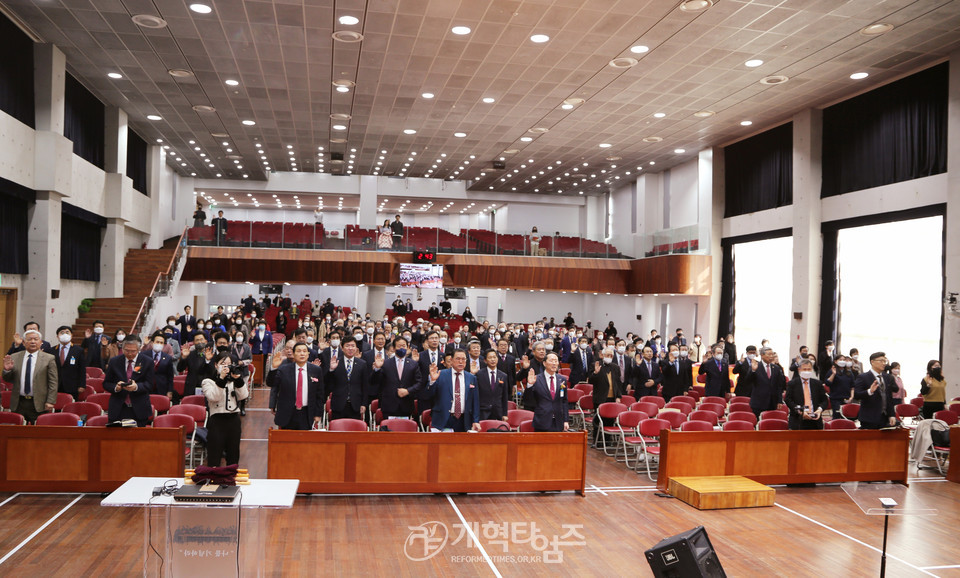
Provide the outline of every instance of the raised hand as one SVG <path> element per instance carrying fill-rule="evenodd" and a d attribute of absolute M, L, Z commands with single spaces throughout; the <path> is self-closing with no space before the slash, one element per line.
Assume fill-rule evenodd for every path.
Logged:
<path fill-rule="evenodd" d="M 411 355 L 412 360 L 416 363 L 418 363 L 420 358 L 419 351 L 415 349 L 413 349 Z"/>
<path fill-rule="evenodd" d="M 281 365 L 285 358 L 285 357 L 278 352 L 273 355 L 271 365 L 274 370 L 278 369 Z"/>
<path fill-rule="evenodd" d="M 599 373 L 601 370 L 601 366 L 602 366 L 600 361 L 595 361 L 594 366 L 594 373 Z"/>
<path fill-rule="evenodd" d="M 186 344 L 181 347 L 181 354 L 184 358 L 185 357 L 189 356 L 190 350 L 190 346 Z"/>
<path fill-rule="evenodd" d="M 373 363 L 373 367 L 374 369 L 378 369 L 382 368 L 384 361 L 383 357 L 378 356 L 374 359 Z M 431 366 L 434 367 L 436 366 Z"/>
<path fill-rule="evenodd" d="M 532 368 L 528 373 L 527 382 L 530 386 L 534 385 L 536 381 L 536 375 Z"/>
<path fill-rule="evenodd" d="M 215 354 L 215 353 L 213 349 L 214 348 L 208 347 L 204 350 L 204 356 L 207 361 L 208 361 L 212 360 Z"/>
<path fill-rule="evenodd" d="M 527 355 L 525 355 L 521 358 L 521 362 L 522 368 L 526 369 L 530 368 L 530 361 Z"/>
<path fill-rule="evenodd" d="M 11 371 L 14 367 L 14 361 L 10 355 L 6 355 L 3 359 L 3 371 Z"/>
<path fill-rule="evenodd" d="M 13 341 L 15 345 L 19 347 L 23 344 L 23 340 L 19 332 L 15 332 L 13 336 Z"/>
<path fill-rule="evenodd" d="M 321 360 L 318 358 L 311 362 L 312 365 L 319 367 L 323 366 L 322 365 Z"/>
<path fill-rule="evenodd" d="M 431 364 L 429 372 L 429 380 L 435 382 L 439 378 L 440 372 L 436 364 Z M 382 365 L 382 360 L 381 363 Z"/>
<path fill-rule="evenodd" d="M 85 328 L 84 334 L 85 338 L 89 338 L 93 334 L 91 330 L 92 329 L 87 328 L 86 330 Z"/>
<path fill-rule="evenodd" d="M 321 338 L 317 340 L 317 347 L 318 351 L 322 351 L 326 349 L 329 345 L 326 339 L 325 338 Z"/>
<path fill-rule="evenodd" d="M 869 391 L 872 395 L 879 387 L 879 382 L 875 379 L 870 388 Z"/>
<path fill-rule="evenodd" d="M 339 364 L 339 357 L 331 359 L 329 366 L 329 371 L 332 371 L 331 372 L 336 370 Z"/>
<path fill-rule="evenodd" d="M 751 369 L 754 371 L 758 370 L 759 364 L 756 360 L 752 360 L 751 363 Z"/>

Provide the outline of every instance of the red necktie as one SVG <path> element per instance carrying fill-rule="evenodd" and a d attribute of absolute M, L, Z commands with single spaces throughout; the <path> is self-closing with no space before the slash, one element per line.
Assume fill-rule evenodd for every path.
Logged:
<path fill-rule="evenodd" d="M 126 373 L 127 377 L 127 384 L 132 381 L 133 371 L 134 373 L 133 361 L 128 360 Z M 129 393 L 126 393 L 124 402 L 126 406 L 132 406 L 131 398 Z"/>
<path fill-rule="evenodd" d="M 458 419 L 461 417 L 462 413 L 461 392 L 460 375 L 459 371 L 455 375 L 455 385 L 454 412 L 454 417 Z"/>
<path fill-rule="evenodd" d="M 67 352 L 67 346 L 61 346 L 61 365 L 64 365 L 65 363 L 66 356 Z"/>
<path fill-rule="evenodd" d="M 298 368 L 298 374 L 296 392 L 296 401 L 295 406 L 298 411 L 303 408 L 302 398 L 303 390 L 303 368 Z"/>
<path fill-rule="evenodd" d="M 555 377 L 551 375 L 550 380 L 550 387 L 551 397 L 555 399 L 555 383 L 554 381 Z"/>
<path fill-rule="evenodd" d="M 772 378 L 771 377 L 771 369 L 769 363 L 766 367 L 766 371 L 768 379 Z"/>

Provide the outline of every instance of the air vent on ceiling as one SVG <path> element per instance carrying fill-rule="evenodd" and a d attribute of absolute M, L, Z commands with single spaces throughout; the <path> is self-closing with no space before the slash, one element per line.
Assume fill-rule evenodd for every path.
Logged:
<path fill-rule="evenodd" d="M 492 168 L 495 170 L 504 170 L 506 169 L 506 165 L 504 161 L 497 160 L 493 160 L 495 161 L 492 161 Z"/>

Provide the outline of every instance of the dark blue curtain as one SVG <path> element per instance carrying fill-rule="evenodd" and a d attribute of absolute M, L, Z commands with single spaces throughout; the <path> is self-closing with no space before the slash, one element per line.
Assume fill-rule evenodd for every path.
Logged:
<path fill-rule="evenodd" d="M 126 170 L 126 176 L 132 179 L 134 189 L 148 196 L 147 185 L 147 151 L 148 149 L 146 141 L 143 139 L 132 130 L 128 128 Z"/>
<path fill-rule="evenodd" d="M 735 326 L 735 288 L 736 284 L 735 267 L 735 247 L 733 243 L 728 243 L 725 238 L 721 243 L 722 251 L 721 291 L 718 330 L 714 343 L 734 332 Z"/>
<path fill-rule="evenodd" d="M 30 127 L 35 127 L 34 85 L 34 70 L 33 41 L 7 18 L 0 15 L 0 87 L 0 109 Z"/>
<path fill-rule="evenodd" d="M 65 117 L 64 136 L 73 142 L 73 153 L 102 169 L 104 167 L 105 119 L 105 109 L 103 104 L 71 75 L 67 73 L 65 84 Z"/>
<path fill-rule="evenodd" d="M 945 63 L 825 109 L 823 116 L 822 181 L 821 197 L 827 197 L 942 173 L 947 169 L 947 140 L 948 64 Z"/>
<path fill-rule="evenodd" d="M 61 278 L 79 280 L 100 282 L 100 273 L 101 229 L 107 223 L 103 218 L 77 207 L 64 203 L 61 219 Z"/>
<path fill-rule="evenodd" d="M 838 246 L 838 229 L 834 227 L 822 227 L 822 259 L 820 312 L 818 337 L 819 349 L 823 348 L 828 340 L 838 342 L 837 329 L 839 325 L 839 273 L 837 260 Z"/>
<path fill-rule="evenodd" d="M 793 152 L 792 123 L 787 123 L 729 146 L 725 148 L 725 218 L 774 208 L 792 204 L 792 162 Z"/>

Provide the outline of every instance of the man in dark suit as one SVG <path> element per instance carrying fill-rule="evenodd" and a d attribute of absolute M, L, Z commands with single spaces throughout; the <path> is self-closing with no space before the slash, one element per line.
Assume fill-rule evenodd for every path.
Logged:
<path fill-rule="evenodd" d="M 736 346 L 734 340 L 734 336 L 732 333 L 728 333 L 725 341 L 723 345 L 724 354 L 728 363 L 735 363 L 738 358 Z"/>
<path fill-rule="evenodd" d="M 661 362 L 662 390 L 662 396 L 667 403 L 674 397 L 684 395 L 691 385 L 692 375 L 687 361 L 679 355 L 679 350 L 678 346 L 674 344 L 669 346 L 667 358 Z"/>
<path fill-rule="evenodd" d="M 810 360 L 804 360 L 800 362 L 798 374 L 786 385 L 786 394 L 784 400 L 789 412 L 789 429 L 794 430 L 816 430 L 823 429 L 822 412 L 828 407 L 829 401 L 824 388 L 820 381 L 816 379 L 813 365 Z"/>
<path fill-rule="evenodd" d="M 750 397 L 751 393 L 750 380 L 740 379 L 750 371 L 752 362 L 757 358 L 757 350 L 755 345 L 748 345 L 745 350 L 746 356 L 742 361 L 738 361 L 734 366 L 732 370 L 733 374 L 740 376 L 737 380 L 734 392 L 736 396 Z"/>
<path fill-rule="evenodd" d="M 781 366 L 775 362 L 776 354 L 771 348 L 767 347 L 760 350 L 761 361 L 752 360 L 746 373 L 741 373 L 738 381 L 747 380 L 746 386 L 751 390 L 750 403 L 751 409 L 758 418 L 763 411 L 776 409 L 782 400 L 782 394 L 786 387 L 786 379 Z M 701 372 L 703 366 L 709 362 L 704 362 L 701 366 Z M 710 365 L 716 362 L 711 360 Z M 718 345 L 715 351 L 720 349 Z"/>
<path fill-rule="evenodd" d="M 544 342 L 537 342 L 533 344 L 533 359 L 525 355 L 521 358 L 521 367 L 515 376 L 515 380 L 520 383 L 528 384 L 530 378 L 542 374 L 544 370 L 544 365 L 547 354 Z M 532 390 L 525 385 L 522 397 L 522 408 L 529 411 L 534 411 L 535 403 Z"/>
<path fill-rule="evenodd" d="M 187 326 L 196 327 L 197 321 L 196 317 L 192 315 L 192 308 L 188 305 L 184 307 L 184 315 L 179 315 L 177 320 L 180 325 L 180 331 L 182 335 L 186 335 L 188 332 Z M 183 342 L 187 341 L 188 337 L 184 337 Z"/>
<path fill-rule="evenodd" d="M 833 366 L 838 357 L 833 340 L 827 340 L 824 349 L 819 356 L 818 363 L 819 378 L 823 381 L 830 375 L 833 369 Z"/>
<path fill-rule="evenodd" d="M 884 352 L 876 352 L 870 355 L 870 370 L 859 373 L 854 382 L 854 397 L 860 401 L 860 409 L 858 418 L 862 429 L 879 429 L 896 425 L 897 421 L 894 411 L 896 404 L 892 394 L 899 390 L 892 376 L 882 373 L 888 361 Z"/>
<path fill-rule="evenodd" d="M 516 357 L 509 352 L 510 344 L 506 339 L 502 338 L 497 342 L 498 362 L 498 369 L 506 374 L 510 379 L 511 385 L 515 384 L 516 362 Z"/>
<path fill-rule="evenodd" d="M 227 220 L 224 218 L 222 209 L 220 210 L 217 217 L 213 219 L 211 223 L 215 228 L 217 244 L 218 246 L 222 244 L 225 239 L 227 232 Z"/>
<path fill-rule="evenodd" d="M 85 363 L 87 367 L 91 367 L 104 368 L 104 362 L 102 358 L 102 348 L 101 341 L 104 336 L 104 324 L 97 319 L 93 324 L 92 330 L 85 330 L 85 338 L 82 344 L 85 354 Z"/>
<path fill-rule="evenodd" d="M 706 375 L 705 390 L 705 396 L 715 396 L 724 397 L 729 391 L 729 367 L 727 363 L 723 361 L 724 349 L 722 345 L 717 345 L 713 347 L 713 356 L 704 359 L 700 366 L 698 375 Z"/>
<path fill-rule="evenodd" d="M 384 418 L 400 417 L 404 418 L 419 417 L 414 415 L 414 401 L 419 393 L 422 386 L 419 363 L 406 355 L 408 345 L 404 337 L 397 337 L 394 341 L 394 357 L 387 359 L 379 371 L 380 376 L 374 376 L 375 384 L 374 390 L 378 393 L 381 409 Z"/>
<path fill-rule="evenodd" d="M 635 388 L 635 395 L 638 399 L 643 396 L 656 396 L 658 393 L 658 386 L 663 382 L 663 375 L 658 360 L 654 358 L 654 350 L 649 346 L 644 346 L 642 353 L 642 357 L 636 361 L 635 371 L 631 377 L 630 382 Z"/>
<path fill-rule="evenodd" d="M 594 358 L 592 350 L 588 345 L 588 340 L 585 336 L 581 336 L 577 341 L 577 347 L 571 350 L 569 358 L 570 370 L 569 379 L 570 383 L 575 385 L 586 380 L 594 367 Z"/>
<path fill-rule="evenodd" d="M 675 337 L 668 342 L 668 346 L 671 345 L 676 345 L 678 348 L 683 345 L 687 345 L 687 341 L 685 337 L 681 328 L 677 328 L 676 331 Z"/>
<path fill-rule="evenodd" d="M 508 401 L 512 388 L 508 380 L 508 375 L 498 369 L 499 353 L 495 350 L 491 349 L 486 351 L 484 355 L 485 367 L 476 374 L 479 392 L 479 402 L 480 412 L 478 421 L 487 419 L 507 421 L 508 413 Z"/>
<path fill-rule="evenodd" d="M 52 354 L 41 351 L 42 336 L 37 329 L 28 329 L 23 333 L 24 350 L 4 357 L 2 375 L 3 379 L 13 385 L 10 402 L 10 411 L 21 414 L 28 423 L 34 423 L 40 414 L 54 410 L 57 396 L 58 379 L 56 362 Z"/>
<path fill-rule="evenodd" d="M 322 368 L 308 363 L 309 349 L 305 343 L 296 343 L 293 348 L 293 363 L 283 363 L 279 355 L 274 361 L 275 369 L 268 377 L 268 384 L 276 391 L 275 416 L 274 423 L 282 429 L 305 430 L 311 429 L 315 423 L 319 423 L 323 415 L 326 396 Z"/>
<path fill-rule="evenodd" d="M 329 336 L 329 347 L 324 349 L 319 355 L 320 363 L 325 372 L 329 370 L 330 364 L 332 359 L 340 359 L 343 354 L 341 347 L 342 335 L 339 329 L 332 332 Z"/>
<path fill-rule="evenodd" d="M 626 343 L 625 339 L 617 339 L 616 344 L 614 363 L 619 369 L 620 373 L 621 383 L 627 384 L 631 382 L 633 378 L 635 369 L 635 359 L 626 353 Z"/>
<path fill-rule="evenodd" d="M 421 388 L 418 394 L 418 407 L 425 409 L 433 407 L 432 391 L 427 388 L 430 372 L 430 367 L 434 365 L 441 369 L 443 365 L 443 353 L 440 347 L 440 340 L 439 333 L 433 329 L 427 332 L 423 342 L 425 347 L 419 354 L 418 362 L 421 379 Z"/>
<path fill-rule="evenodd" d="M 614 361 L 614 350 L 606 347 L 601 353 L 602 361 L 596 361 L 588 378 L 589 383 L 593 386 L 592 398 L 594 403 L 594 407 L 598 408 L 602 403 L 615 402 L 619 403 L 621 398 L 625 393 L 625 387 L 620 378 L 620 372 Z M 601 418 L 598 412 L 594 414 L 592 444 L 597 445 L 603 427 L 609 427 L 614 425 L 614 418 Z"/>
<path fill-rule="evenodd" d="M 145 427 L 153 412 L 149 396 L 153 391 L 153 362 L 149 356 L 140 352 L 140 340 L 135 336 L 127 336 L 122 343 L 122 354 L 112 358 L 108 361 L 103 385 L 105 392 L 112 394 L 108 405 L 108 418 L 111 422 L 123 419 L 134 419 L 139 427 Z"/>
<path fill-rule="evenodd" d="M 552 352 L 546 355 L 544 362 L 544 371 L 533 379 L 527 381 L 533 404 L 534 417 L 533 424 L 535 431 L 554 432 L 569 431 L 569 417 L 566 390 L 567 380 L 558 373 L 560 362 L 557 354 Z"/>
<path fill-rule="evenodd" d="M 480 431 L 480 414 L 479 395 L 476 376 L 465 370 L 467 360 L 465 351 L 459 350 L 453 353 L 452 368 L 441 370 L 432 365 L 427 387 L 431 390 L 434 403 L 431 413 L 431 430 L 442 431 L 448 428 L 459 433 L 469 430 Z"/>
<path fill-rule="evenodd" d="M 13 338 L 13 342 L 8 350 L 7 354 L 11 355 L 25 349 L 25 345 L 20 333 L 14 333 Z M 24 333 L 29 330 L 41 331 L 38 322 L 30 321 L 24 324 L 23 329 Z M 52 353 L 54 348 L 46 340 L 42 340 L 41 346 L 40 350 L 48 353 Z"/>
<path fill-rule="evenodd" d="M 76 402 L 85 393 L 86 383 L 86 366 L 82 348 L 72 345 L 72 332 L 70 326 L 60 326 L 57 331 L 57 335 L 59 343 L 50 353 L 55 356 L 59 383 L 58 391 L 71 394 Z"/>
<path fill-rule="evenodd" d="M 392 236 L 393 248 L 398 250 L 401 246 L 404 234 L 404 227 L 399 214 L 395 216 L 395 221 L 391 222 L 390 225 Z"/>
<path fill-rule="evenodd" d="M 175 391 L 173 386 L 174 370 L 174 359 L 168 354 L 163 352 L 164 345 L 166 344 L 166 339 L 163 333 L 158 332 L 153 335 L 150 351 L 146 353 L 151 357 L 153 364 L 153 380 L 152 387 L 153 393 L 160 395 L 165 395 L 172 402 L 180 397 Z"/>
<path fill-rule="evenodd" d="M 342 343 L 343 357 L 339 360 L 332 360 L 325 378 L 326 390 L 331 396 L 331 419 L 347 418 L 356 419 L 364 419 L 366 409 L 369 405 L 370 387 L 372 368 L 362 359 L 356 356 L 357 351 L 356 342 L 353 337 L 345 337 Z M 382 367 L 383 358 L 373 360 L 377 368 Z"/>
<path fill-rule="evenodd" d="M 386 343 L 386 337 L 382 332 L 378 331 L 373 335 L 373 347 L 370 349 L 362 352 L 361 357 L 366 362 L 367 366 L 372 368 L 375 360 L 379 358 L 381 362 L 385 362 L 387 358 Z"/>

